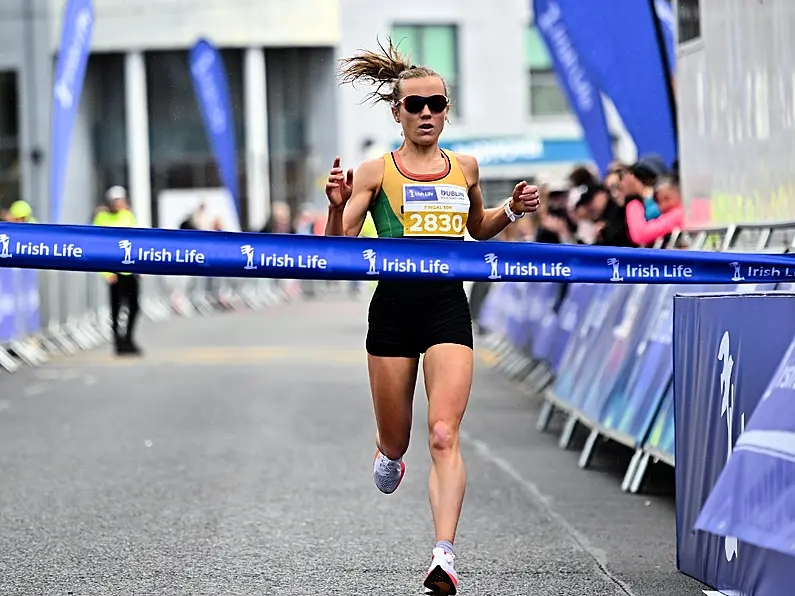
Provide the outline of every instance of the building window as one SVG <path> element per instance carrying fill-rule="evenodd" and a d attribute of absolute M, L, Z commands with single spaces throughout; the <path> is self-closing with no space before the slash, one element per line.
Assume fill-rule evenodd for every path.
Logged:
<path fill-rule="evenodd" d="M 679 45 L 696 39 L 701 38 L 700 19 L 701 14 L 700 7 L 700 0 L 678 0 L 677 13 L 678 35 Z"/>
<path fill-rule="evenodd" d="M 458 38 L 457 25 L 406 25 L 400 24 L 393 27 L 391 35 L 393 43 L 403 55 L 411 54 L 411 63 L 431 68 L 442 76 L 447 84 L 450 96 L 453 102 L 450 114 L 460 116 L 461 112 L 460 81 L 458 59 Z"/>
<path fill-rule="evenodd" d="M 565 94 L 560 85 L 553 67 L 552 59 L 542 38 L 535 26 L 531 26 L 526 30 L 525 45 L 525 62 L 528 73 L 530 98 L 529 107 L 531 116 L 565 116 L 571 113 L 570 107 Z"/>
<path fill-rule="evenodd" d="M 0 207 L 7 208 L 14 200 L 22 199 L 20 185 L 19 122 L 18 117 L 18 89 L 17 76 L 15 72 L 0 72 Z"/>

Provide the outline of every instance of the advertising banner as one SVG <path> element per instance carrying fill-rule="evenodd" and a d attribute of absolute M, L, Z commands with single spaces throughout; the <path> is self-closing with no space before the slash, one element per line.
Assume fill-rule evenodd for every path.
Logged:
<path fill-rule="evenodd" d="M 723 537 L 694 528 L 700 513 L 728 461 L 732 458 L 739 437 L 751 418 L 795 335 L 795 296 L 779 294 L 737 295 L 708 295 L 699 296 L 676 296 L 674 303 L 674 377 L 676 476 L 677 561 L 679 570 L 722 592 L 770 596 L 788 593 L 795 578 L 795 568 L 792 557 L 739 542 L 735 536 Z"/>
<path fill-rule="evenodd" d="M 51 124 L 50 195 L 50 223 L 60 223 L 72 132 L 77 115 L 89 56 L 95 18 L 91 0 L 68 0 L 63 15 L 61 35 L 55 68 Z"/>
<path fill-rule="evenodd" d="M 793 504 L 795 500 L 795 339 L 793 339 L 754 413 L 734 446 L 734 451 L 706 502 L 696 523 L 696 529 L 709 531 L 718 536 L 733 536 L 740 542 L 747 542 L 763 548 L 772 549 L 790 557 L 795 556 L 795 525 L 793 521 Z M 791 563 L 795 568 L 795 558 Z"/>
<path fill-rule="evenodd" d="M 234 116 L 226 70 L 220 53 L 209 41 L 201 39 L 192 48 L 189 55 L 189 63 L 194 89 L 213 154 L 219 169 L 221 180 L 231 195 L 237 208 L 237 216 L 240 217 L 237 158 L 237 147 Z"/>

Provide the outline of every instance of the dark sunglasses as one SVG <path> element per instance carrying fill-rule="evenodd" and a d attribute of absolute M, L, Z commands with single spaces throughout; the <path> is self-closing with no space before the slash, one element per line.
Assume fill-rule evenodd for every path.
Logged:
<path fill-rule="evenodd" d="M 449 106 L 449 100 L 445 95 L 438 94 L 427 97 L 416 95 L 407 96 L 397 102 L 397 105 L 402 104 L 407 112 L 414 114 L 421 113 L 426 104 L 431 112 L 437 114 L 442 112 Z"/>

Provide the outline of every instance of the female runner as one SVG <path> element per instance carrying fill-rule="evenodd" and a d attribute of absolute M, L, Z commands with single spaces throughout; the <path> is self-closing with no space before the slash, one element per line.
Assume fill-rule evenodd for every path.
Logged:
<path fill-rule="evenodd" d="M 436 280 L 419 282 L 380 281 L 370 302 L 366 343 L 369 373 L 377 430 L 373 476 L 377 488 L 385 494 L 395 492 L 405 473 L 403 458 L 409 446 L 413 401 L 420 355 L 424 353 L 423 370 L 428 402 L 429 447 L 432 460 L 428 491 L 437 539 L 425 581 L 426 593 L 455 595 L 458 579 L 454 566 L 455 550 L 453 545 L 465 491 L 465 468 L 460 451 L 459 430 L 469 396 L 473 371 L 473 330 L 468 301 L 461 281 Z M 378 52 L 367 51 L 342 61 L 343 82 L 364 81 L 378 86 L 369 97 L 388 103 L 405 139 L 399 150 L 362 163 L 354 178 L 352 168 L 345 173 L 336 157 L 325 190 L 330 202 L 325 235 L 358 236 L 369 210 L 379 237 L 464 239 L 465 228 L 475 240 L 489 240 L 526 213 L 536 211 L 540 202 L 537 188 L 522 181 L 501 207 L 484 210 L 476 158 L 439 149 L 438 143 L 450 106 L 446 82 L 428 67 L 410 65 L 389 41 L 389 47 Z M 439 198 L 450 208 L 443 213 L 434 210 Z"/>

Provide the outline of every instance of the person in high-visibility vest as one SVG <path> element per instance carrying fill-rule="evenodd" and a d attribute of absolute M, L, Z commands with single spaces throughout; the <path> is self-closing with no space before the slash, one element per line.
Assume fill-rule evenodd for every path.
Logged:
<path fill-rule="evenodd" d="M 7 219 L 9 222 L 22 223 L 38 223 L 36 219 L 32 216 L 32 208 L 25 200 L 17 200 L 11 204 L 8 210 Z"/>
<path fill-rule="evenodd" d="M 137 355 L 142 352 L 133 339 L 133 334 L 139 311 L 140 280 L 138 275 L 127 272 L 106 272 L 101 274 L 108 280 L 111 310 L 111 322 L 116 353 L 122 355 Z M 128 207 L 126 188 L 119 186 L 113 186 L 107 190 L 105 197 L 108 209 L 97 211 L 92 224 L 99 226 L 122 227 L 137 227 L 137 222 L 135 217 Z M 121 307 L 125 302 L 127 306 L 127 321 L 126 328 L 123 333 L 119 329 L 119 316 Z"/>

